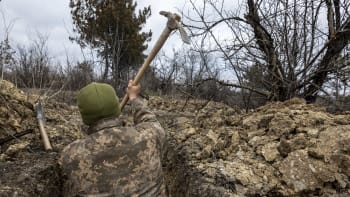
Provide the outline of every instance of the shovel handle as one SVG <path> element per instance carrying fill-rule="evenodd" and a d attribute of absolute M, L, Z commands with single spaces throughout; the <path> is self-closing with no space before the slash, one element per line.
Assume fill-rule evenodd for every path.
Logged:
<path fill-rule="evenodd" d="M 167 27 L 166 26 L 159 38 L 155 44 L 155 45 L 148 56 L 139 70 L 133 81 L 133 85 L 137 85 L 140 81 L 150 64 L 159 51 L 162 47 L 169 36 L 172 30 Z M 120 106 L 121 112 L 129 99 L 128 95 L 126 94 L 123 99 L 121 103 L 120 102 Z"/>

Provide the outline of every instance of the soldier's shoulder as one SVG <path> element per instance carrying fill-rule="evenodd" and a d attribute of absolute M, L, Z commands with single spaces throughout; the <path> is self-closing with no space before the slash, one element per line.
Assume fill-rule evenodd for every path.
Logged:
<path fill-rule="evenodd" d="M 64 147 L 61 153 L 61 155 L 63 155 L 70 151 L 71 151 L 72 148 L 79 146 L 80 142 L 81 144 L 82 139 L 77 139 L 79 140 L 76 140 L 72 142 Z"/>
<path fill-rule="evenodd" d="M 86 140 L 84 139 L 78 139 L 67 145 L 62 151 L 60 155 L 60 157 L 59 161 L 62 162 L 67 157 L 71 158 L 75 155 L 80 152 L 82 152 L 81 149 L 85 147 L 84 145 Z"/>
<path fill-rule="evenodd" d="M 163 131 L 164 129 L 159 122 L 160 121 L 154 121 L 150 122 L 142 122 L 136 125 L 135 126 L 137 130 L 150 130 Z"/>
<path fill-rule="evenodd" d="M 159 122 L 144 122 L 137 125 L 136 124 L 136 128 L 140 134 L 141 135 L 146 137 L 147 136 L 151 137 L 152 138 L 159 138 L 163 141 L 166 134 L 164 129 L 163 128 L 160 124 Z"/>

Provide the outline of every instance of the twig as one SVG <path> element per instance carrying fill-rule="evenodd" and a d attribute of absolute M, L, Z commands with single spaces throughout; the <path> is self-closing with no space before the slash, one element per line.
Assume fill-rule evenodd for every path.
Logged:
<path fill-rule="evenodd" d="M 8 136 L 2 139 L 0 139 L 0 145 L 1 145 L 10 141 L 14 139 L 16 139 L 20 137 L 33 132 L 34 131 L 31 127 L 31 129 L 29 129 L 13 134 L 15 135 Z"/>
<path fill-rule="evenodd" d="M 185 103 L 182 108 L 181 111 L 184 111 L 184 109 L 186 106 L 188 102 L 190 97 L 188 96 L 186 99 Z"/>

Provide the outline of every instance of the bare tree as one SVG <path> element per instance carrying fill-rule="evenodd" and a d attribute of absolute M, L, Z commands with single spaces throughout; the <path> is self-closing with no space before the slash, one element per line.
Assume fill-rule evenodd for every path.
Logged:
<path fill-rule="evenodd" d="M 195 13 L 189 11 L 186 15 L 194 36 L 205 37 L 208 42 L 215 43 L 217 51 L 221 53 L 225 62 L 231 67 L 235 74 L 231 80 L 237 87 L 259 93 L 269 100 L 278 100 L 282 101 L 297 96 L 303 97 L 312 103 L 320 92 L 327 92 L 324 86 L 332 74 L 342 70 L 347 66 L 335 65 L 340 57 L 341 53 L 348 44 L 350 37 L 350 15 L 349 10 L 350 2 L 337 0 L 276 0 L 248 0 L 232 9 L 225 0 L 217 1 L 208 0 L 199 5 L 190 0 L 192 6 Z M 257 82 L 258 86 L 248 82 L 244 78 L 254 65 L 259 65 L 262 77 Z M 226 31 L 230 36 L 223 37 L 222 31 Z"/>
<path fill-rule="evenodd" d="M 1 79 L 4 79 L 4 72 L 14 66 L 15 62 L 14 56 L 15 52 L 10 45 L 9 40 L 7 35 L 5 39 L 6 40 L 1 41 L 0 44 L 0 61 L 1 69 L 0 67 L 1 73 Z"/>
<path fill-rule="evenodd" d="M 3 41 L 0 42 L 0 61 L 1 69 L 0 67 L 1 75 L 1 79 L 4 79 L 4 73 L 7 68 L 8 70 L 10 66 L 15 64 L 14 54 L 15 52 L 10 44 L 9 37 L 9 35 L 15 23 L 15 20 L 11 20 L 9 23 L 7 23 L 5 15 L 2 11 L 1 13 L 3 25 L 4 36 Z"/>
<path fill-rule="evenodd" d="M 37 36 L 28 47 L 23 45 L 18 45 L 17 50 L 18 52 L 17 57 L 18 63 L 15 69 L 16 74 L 18 79 L 18 83 L 21 87 L 32 88 L 37 88 L 41 89 L 49 86 L 52 79 L 50 75 L 52 73 L 51 66 L 51 59 L 48 52 L 47 43 L 48 37 L 39 33 L 38 32 Z"/>
<path fill-rule="evenodd" d="M 92 63 L 87 61 L 79 62 L 78 62 L 74 65 L 69 61 L 67 59 L 67 65 L 64 74 L 66 78 L 67 86 L 68 90 L 74 90 L 72 91 L 78 90 L 83 87 L 87 84 L 91 82 L 95 79 L 95 76 Z"/>
<path fill-rule="evenodd" d="M 199 45 L 198 47 L 195 42 L 194 46 L 190 48 L 173 49 L 172 53 L 167 53 L 162 52 L 155 62 L 153 66 L 155 69 L 156 74 L 159 79 L 161 84 L 160 87 L 162 93 L 172 95 L 183 94 L 187 97 L 198 97 L 213 100 L 218 100 L 220 97 L 220 88 L 217 82 L 220 78 L 220 67 L 216 66 L 218 64 L 217 59 L 212 51 L 208 51 Z"/>
<path fill-rule="evenodd" d="M 173 91 L 174 84 L 178 74 L 179 69 L 178 60 L 178 53 L 173 49 L 172 57 L 168 56 L 164 51 L 161 51 L 157 56 L 152 66 L 154 69 L 155 73 L 159 79 L 160 80 L 160 84 L 159 91 L 163 94 L 169 93 Z"/>

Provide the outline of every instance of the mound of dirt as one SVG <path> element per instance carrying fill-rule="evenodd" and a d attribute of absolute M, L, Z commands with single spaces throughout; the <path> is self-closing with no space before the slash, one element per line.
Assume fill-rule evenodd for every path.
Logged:
<path fill-rule="evenodd" d="M 0 104 L 1 102 L 0 111 L 0 139 L 8 135 L 12 135 L 18 132 L 34 126 L 32 123 L 34 122 L 35 118 L 33 110 L 33 105 L 28 100 L 26 96 L 22 91 L 18 89 L 11 83 L 2 79 L 0 82 Z"/>
<path fill-rule="evenodd" d="M 164 166 L 167 185 L 173 197 L 182 196 L 290 196 L 350 196 L 350 115 L 331 115 L 319 106 L 306 104 L 304 100 L 294 99 L 284 102 L 271 103 L 247 114 L 243 114 L 240 110 L 220 103 L 200 100 L 179 100 L 151 97 L 148 104 L 155 112 L 164 128 L 168 131 L 167 149 L 164 153 Z M 63 147 L 76 139 L 84 137 L 80 131 L 84 129 L 76 106 L 70 106 L 52 99 L 44 102 L 44 108 L 46 116 L 46 128 L 54 150 L 50 152 L 45 151 L 41 141 L 33 104 L 39 96 L 26 94 L 7 81 L 0 81 L 0 141 L 5 138 L 12 139 L 0 145 L 0 196 L 60 196 L 61 180 L 57 163 L 58 156 Z M 120 118 L 126 125 L 132 125 L 128 105 Z M 29 129 L 33 130 L 20 137 L 14 137 L 19 133 Z"/>
<path fill-rule="evenodd" d="M 286 102 L 272 103 L 260 108 L 255 112 L 239 116 L 231 116 L 217 108 L 208 106 L 200 110 L 198 114 L 190 117 L 176 116 L 167 117 L 163 114 L 160 118 L 169 132 L 168 149 L 165 162 L 168 177 L 167 181 L 173 196 L 324 196 L 350 196 L 349 172 L 350 160 L 350 116 L 346 115 L 334 116 L 326 113 L 324 109 L 314 105 L 307 105 L 303 99 L 293 99 Z M 171 124 L 166 123 L 171 120 Z"/>
<path fill-rule="evenodd" d="M 46 123 L 45 127 L 47 131 L 54 149 L 52 152 L 45 151 L 41 140 L 36 117 L 36 113 L 34 110 L 34 99 L 39 97 L 35 95 L 28 95 L 18 89 L 11 83 L 2 79 L 0 82 L 0 140 L 0 165 L 0 196 L 58 196 L 60 193 L 60 179 L 56 162 L 58 154 L 63 147 L 81 136 L 79 131 L 81 128 L 81 122 L 76 109 L 61 103 L 53 102 L 48 103 L 44 106 L 46 117 Z M 24 131 L 30 131 L 17 138 L 16 135 Z"/>

